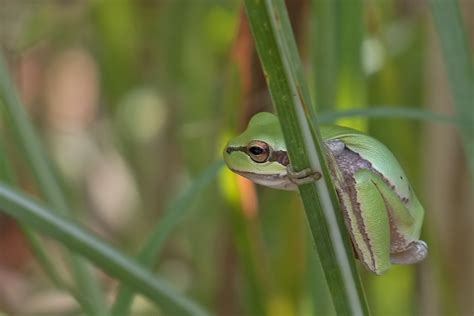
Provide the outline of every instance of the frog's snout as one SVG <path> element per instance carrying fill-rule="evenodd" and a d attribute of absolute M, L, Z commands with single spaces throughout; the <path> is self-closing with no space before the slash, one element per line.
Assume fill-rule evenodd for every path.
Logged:
<path fill-rule="evenodd" d="M 238 147 L 230 145 L 227 145 L 224 150 L 224 155 L 229 155 L 233 152 L 234 152 L 238 151 L 243 152 L 245 151 L 245 147 Z"/>

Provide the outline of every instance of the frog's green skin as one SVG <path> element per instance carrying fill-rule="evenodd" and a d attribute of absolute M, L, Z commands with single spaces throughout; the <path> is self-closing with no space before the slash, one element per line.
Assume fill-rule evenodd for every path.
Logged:
<path fill-rule="evenodd" d="M 322 126 L 320 130 L 331 161 L 335 161 L 338 169 L 332 168 L 332 175 L 343 211 L 345 221 L 358 257 L 367 269 L 377 274 L 381 274 L 390 268 L 392 264 L 411 264 L 421 261 L 426 257 L 428 250 L 425 242 L 419 240 L 424 211 L 412 189 L 403 170 L 394 156 L 383 144 L 371 137 L 352 129 L 336 126 Z M 224 158 L 227 165 L 231 170 L 259 184 L 279 189 L 296 190 L 298 186 L 288 177 L 289 162 L 283 137 L 277 117 L 270 113 L 262 112 L 252 118 L 246 131 L 229 141 L 224 152 Z M 266 149 L 261 153 L 252 148 L 255 146 Z"/>

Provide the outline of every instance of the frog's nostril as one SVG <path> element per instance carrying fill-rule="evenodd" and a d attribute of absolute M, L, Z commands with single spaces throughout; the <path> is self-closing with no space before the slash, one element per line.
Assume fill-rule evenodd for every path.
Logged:
<path fill-rule="evenodd" d="M 232 151 L 233 150 L 229 147 L 227 147 L 226 150 L 227 154 L 230 154 Z"/>

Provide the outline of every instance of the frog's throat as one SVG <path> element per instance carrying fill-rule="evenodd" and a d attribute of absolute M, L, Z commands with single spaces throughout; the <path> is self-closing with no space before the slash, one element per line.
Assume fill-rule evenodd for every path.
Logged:
<path fill-rule="evenodd" d="M 280 172 L 282 173 L 264 174 L 256 173 L 236 170 L 234 169 L 230 169 L 234 172 L 258 184 L 269 187 L 278 189 L 289 190 L 294 190 L 295 186 L 289 179 L 286 171 Z"/>

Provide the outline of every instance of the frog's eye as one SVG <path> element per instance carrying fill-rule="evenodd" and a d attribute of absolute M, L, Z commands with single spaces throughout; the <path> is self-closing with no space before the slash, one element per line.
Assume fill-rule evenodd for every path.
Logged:
<path fill-rule="evenodd" d="M 248 143 L 247 147 L 247 151 L 249 155 L 252 160 L 258 163 L 262 163 L 267 161 L 269 158 L 271 153 L 271 149 L 269 145 L 267 143 L 260 141 L 252 141 Z"/>

